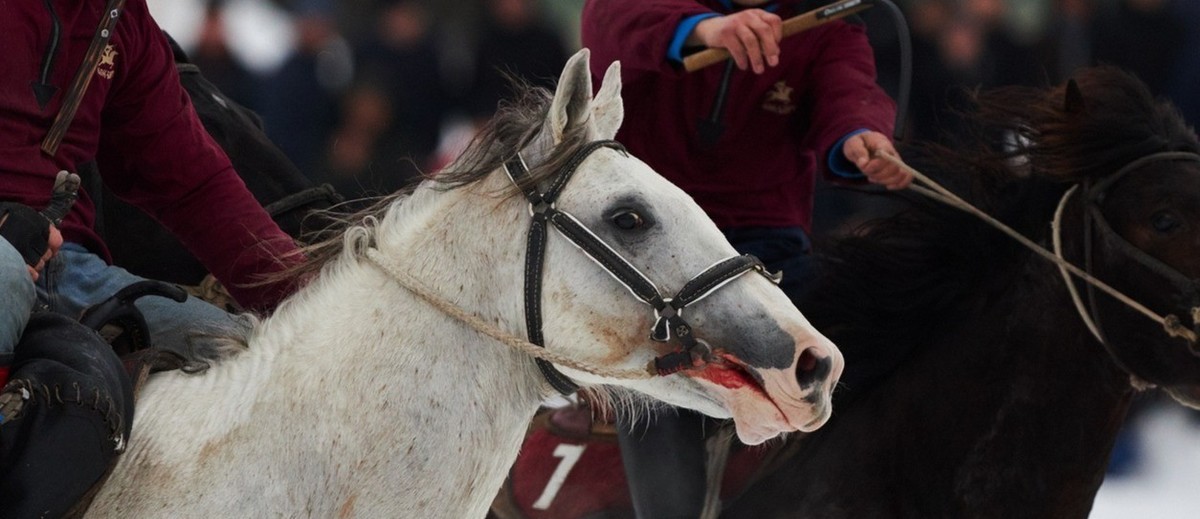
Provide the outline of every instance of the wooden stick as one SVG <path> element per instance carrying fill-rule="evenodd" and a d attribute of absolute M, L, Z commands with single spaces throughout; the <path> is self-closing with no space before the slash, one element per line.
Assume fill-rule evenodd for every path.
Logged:
<path fill-rule="evenodd" d="M 807 30 L 831 21 L 839 19 L 865 10 L 875 5 L 874 0 L 842 0 L 787 19 L 782 24 L 782 37 L 787 37 Z M 691 72 L 722 62 L 730 57 L 728 50 L 721 48 L 710 48 L 685 57 L 683 63 L 686 71 Z"/>
<path fill-rule="evenodd" d="M 50 130 L 43 140 L 41 147 L 43 153 L 51 157 L 55 156 L 60 145 L 73 120 L 102 57 L 102 53 L 111 37 L 126 0 L 109 0 L 101 17 L 90 45 L 65 97 L 62 105 Z"/>

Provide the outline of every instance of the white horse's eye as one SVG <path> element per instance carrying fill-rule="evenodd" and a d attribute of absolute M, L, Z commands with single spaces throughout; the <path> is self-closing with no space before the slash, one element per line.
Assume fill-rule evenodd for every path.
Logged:
<path fill-rule="evenodd" d="M 629 210 L 625 211 L 622 211 L 614 215 L 611 220 L 614 225 L 619 228 L 625 230 L 632 230 L 644 227 L 645 221 L 639 213 Z"/>

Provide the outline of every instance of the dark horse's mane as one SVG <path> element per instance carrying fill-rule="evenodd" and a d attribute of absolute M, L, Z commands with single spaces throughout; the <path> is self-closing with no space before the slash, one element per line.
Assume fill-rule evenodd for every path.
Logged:
<path fill-rule="evenodd" d="M 423 179 L 435 181 L 444 189 L 454 189 L 476 183 L 517 156 L 518 152 L 532 143 L 541 131 L 553 98 L 553 93 L 544 88 L 533 86 L 518 79 L 513 79 L 513 91 L 520 93 L 516 99 L 501 102 L 495 115 L 476 135 L 460 156 L 446 168 L 410 184 L 404 189 L 378 199 L 362 210 L 349 215 L 337 217 L 335 223 L 320 232 L 318 240 L 302 249 L 307 259 L 304 263 L 279 274 L 285 278 L 295 276 L 306 277 L 319 271 L 326 263 L 342 254 L 346 244 L 341 235 L 351 228 L 363 226 L 365 222 L 379 221 L 392 206 L 412 193 Z M 588 125 L 573 120 L 564 131 L 562 142 L 551 150 L 549 155 L 529 164 L 530 170 L 527 182 L 540 185 L 557 173 L 588 140 Z M 522 192 L 517 186 L 513 186 L 501 196 L 517 196 Z"/>
<path fill-rule="evenodd" d="M 1059 198 L 1072 183 L 1106 176 L 1140 156 L 1162 151 L 1200 151 L 1196 136 L 1171 105 L 1156 100 L 1139 80 L 1115 68 L 1101 67 L 1083 71 L 1070 83 L 1051 89 L 1015 87 L 972 93 L 973 109 L 967 114 L 971 130 L 963 142 L 953 146 L 922 144 L 906 154 L 909 162 L 972 203 L 1034 241 L 1048 245 L 1049 223 Z M 1037 274 L 1050 265 L 1020 261 L 1029 253 L 1013 240 L 970 215 L 906 192 L 907 209 L 893 216 L 868 222 L 853 232 L 826 245 L 822 252 L 823 280 L 801 307 L 807 316 L 839 345 L 850 364 L 858 352 L 885 344 L 899 356 L 929 342 L 931 332 L 960 315 L 985 313 L 990 295 L 1006 289 L 1003 281 Z M 873 373 L 866 379 L 876 379 L 885 373 Z"/>

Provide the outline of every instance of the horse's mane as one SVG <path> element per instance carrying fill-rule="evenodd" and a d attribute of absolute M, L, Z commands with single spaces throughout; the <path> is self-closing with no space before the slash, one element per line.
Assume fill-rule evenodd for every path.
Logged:
<path fill-rule="evenodd" d="M 905 152 L 907 160 L 972 203 L 1036 242 L 1047 243 L 1049 224 L 1058 200 L 1071 183 L 1102 177 L 1141 156 L 1160 151 L 1200 151 L 1196 136 L 1171 105 L 1156 100 L 1139 80 L 1113 67 L 1098 67 L 1082 71 L 1071 83 L 1048 89 L 1012 87 L 970 93 L 973 108 L 964 113 L 971 130 L 955 146 L 920 143 Z M 983 224 L 975 217 L 906 192 L 907 208 L 898 214 L 866 223 L 851 233 L 828 243 L 821 252 L 822 281 L 800 309 L 842 349 L 851 363 L 857 353 L 884 346 L 906 353 L 928 343 L 932 332 L 960 316 L 988 311 L 985 306 L 1029 268 L 1044 269 L 1050 265 L 1022 261 L 1029 253 L 1014 240 Z"/>
<path fill-rule="evenodd" d="M 319 233 L 313 243 L 301 248 L 305 261 L 279 274 L 283 278 L 307 279 L 333 260 L 346 255 L 356 256 L 373 243 L 379 222 L 383 222 L 406 201 L 415 189 L 426 182 L 437 183 L 437 189 L 450 190 L 474 184 L 501 167 L 538 138 L 553 98 L 552 92 L 513 78 L 513 91 L 520 94 L 515 100 L 501 102 L 495 115 L 476 135 L 466 149 L 447 167 L 426 177 L 423 182 L 412 184 L 396 193 L 378 198 L 364 209 L 345 215 L 332 214 L 327 217 L 334 222 Z M 530 165 L 530 174 L 527 181 L 536 184 L 544 183 L 569 160 L 574 153 L 588 141 L 588 125 L 573 121 L 564 133 L 562 142 L 549 151 L 549 155 Z M 500 196 L 517 196 L 522 192 L 518 187 L 510 185 Z"/>

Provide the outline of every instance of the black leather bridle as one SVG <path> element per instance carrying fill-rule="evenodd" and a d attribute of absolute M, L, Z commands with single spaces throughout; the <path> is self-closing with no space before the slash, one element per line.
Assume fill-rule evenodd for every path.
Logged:
<path fill-rule="evenodd" d="M 623 146 L 614 140 L 597 140 L 581 146 L 555 175 L 549 186 L 543 193 L 530 178 L 529 170 L 519 153 L 504 164 L 504 168 L 510 178 L 523 192 L 529 203 L 532 220 L 528 235 L 524 285 L 525 315 L 529 341 L 543 348 L 541 301 L 543 265 L 549 225 L 553 225 L 560 233 L 602 267 L 638 299 L 653 308 L 656 317 L 649 339 L 658 342 L 678 341 L 680 349 L 654 359 L 654 369 L 660 375 L 667 375 L 685 369 L 701 366 L 713 359 L 713 351 L 703 340 L 695 337 L 689 324 L 682 317 L 682 310 L 747 272 L 756 272 L 777 284 L 782 275 L 770 273 L 759 259 L 749 254 L 730 257 L 709 267 L 689 280 L 674 297 L 664 298 L 652 281 L 599 237 L 570 214 L 555 207 L 555 201 L 579 165 L 593 152 L 601 148 L 608 148 L 627 154 Z M 548 361 L 536 359 L 538 367 L 551 386 L 562 394 L 570 394 L 578 389 L 578 385 L 563 374 Z"/>

